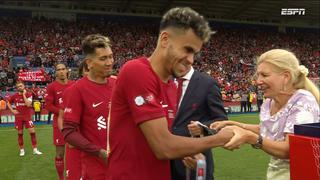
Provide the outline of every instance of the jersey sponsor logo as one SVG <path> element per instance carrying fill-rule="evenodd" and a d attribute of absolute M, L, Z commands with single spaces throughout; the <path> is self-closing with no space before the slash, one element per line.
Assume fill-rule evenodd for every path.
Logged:
<path fill-rule="evenodd" d="M 16 103 L 16 106 L 25 106 L 25 103 Z"/>
<path fill-rule="evenodd" d="M 101 116 L 97 119 L 97 123 L 98 129 L 97 127 L 98 130 L 105 129 L 106 129 L 106 121 L 104 117 L 102 116 Z"/>
<path fill-rule="evenodd" d="M 62 104 L 63 103 L 63 99 L 61 98 L 59 98 L 58 101 L 59 104 Z"/>
<path fill-rule="evenodd" d="M 64 109 L 65 114 L 66 113 L 71 113 L 72 111 L 72 109 L 67 107 Z"/>
<path fill-rule="evenodd" d="M 154 98 L 153 94 L 148 94 L 144 99 L 146 100 L 144 101 L 151 103 L 154 99 Z"/>
<path fill-rule="evenodd" d="M 170 119 L 174 119 L 175 118 L 174 111 L 172 110 L 168 110 L 168 118 Z"/>
<path fill-rule="evenodd" d="M 100 102 L 98 103 L 93 103 L 92 106 L 94 108 L 98 106 L 104 102 Z"/>
<path fill-rule="evenodd" d="M 134 100 L 136 105 L 139 106 L 143 105 L 145 102 L 144 98 L 142 96 L 138 96 L 134 98 L 136 99 Z"/>
<path fill-rule="evenodd" d="M 168 107 L 168 105 L 167 104 L 163 104 L 163 101 L 160 101 L 161 106 L 164 108 Z"/>
<path fill-rule="evenodd" d="M 55 139 L 56 143 L 59 143 L 59 139 Z"/>
<path fill-rule="evenodd" d="M 146 103 L 150 104 L 155 103 L 155 98 L 153 97 L 155 97 L 152 93 L 148 93 L 146 94 L 137 96 L 134 100 L 136 105 L 139 106 L 143 105 L 144 104 L 148 104 Z"/>
<path fill-rule="evenodd" d="M 58 95 L 62 93 L 62 91 L 58 91 L 57 94 Z"/>

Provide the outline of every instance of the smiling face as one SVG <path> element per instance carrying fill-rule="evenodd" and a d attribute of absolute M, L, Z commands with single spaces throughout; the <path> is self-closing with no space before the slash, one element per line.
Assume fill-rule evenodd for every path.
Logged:
<path fill-rule="evenodd" d="M 183 31 L 181 30 L 174 30 L 168 31 L 168 36 L 167 43 L 165 51 L 165 56 L 166 62 L 165 67 L 168 72 L 176 77 L 181 77 L 185 75 L 190 69 L 192 65 L 194 62 L 194 58 L 195 54 L 199 52 L 203 44 L 203 41 L 197 36 L 195 34 L 191 29 Z"/>
<path fill-rule="evenodd" d="M 112 51 L 110 47 L 105 47 L 107 48 L 96 48 L 94 53 L 87 58 L 87 62 L 89 70 L 89 73 L 91 73 L 95 76 L 101 78 L 105 78 L 110 76 L 112 72 L 113 63 L 114 63 L 113 55 Z"/>
<path fill-rule="evenodd" d="M 284 72 L 285 73 L 280 73 L 275 71 L 276 66 L 269 64 L 271 63 L 262 63 L 258 65 L 257 72 L 257 84 L 264 92 L 264 96 L 268 98 L 274 98 L 278 96 L 283 90 L 284 85 L 287 83 L 288 83 L 288 74 Z"/>

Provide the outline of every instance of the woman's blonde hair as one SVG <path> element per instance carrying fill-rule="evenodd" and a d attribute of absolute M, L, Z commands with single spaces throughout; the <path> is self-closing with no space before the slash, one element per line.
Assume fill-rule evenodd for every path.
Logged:
<path fill-rule="evenodd" d="M 258 58 L 257 62 L 257 66 L 261 64 L 262 63 L 268 63 L 274 66 L 275 67 L 274 71 L 278 73 L 285 72 L 283 71 L 288 71 L 291 75 L 291 83 L 293 83 L 293 87 L 297 89 L 304 89 L 312 93 L 316 99 L 319 105 L 319 90 L 313 82 L 307 77 L 308 73 L 308 69 L 304 66 L 299 64 L 299 61 L 296 56 L 292 52 L 282 49 L 273 49 L 264 53 L 259 57 Z"/>

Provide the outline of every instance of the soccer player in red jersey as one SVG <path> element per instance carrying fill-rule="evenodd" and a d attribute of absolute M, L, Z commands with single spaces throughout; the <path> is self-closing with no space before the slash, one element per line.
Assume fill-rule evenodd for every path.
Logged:
<path fill-rule="evenodd" d="M 81 150 L 78 149 L 67 143 L 66 142 L 65 156 L 66 176 L 66 180 L 78 180 L 82 178 L 82 171 L 81 154 Z M 87 64 L 85 60 L 83 60 L 79 66 L 78 73 L 80 78 L 84 76 L 87 76 L 88 72 L 89 72 Z M 63 118 L 64 114 L 59 113 L 58 122 L 58 126 L 61 131 L 63 127 Z M 65 90 L 63 98 L 65 99 L 65 97 L 69 96 L 69 88 Z"/>
<path fill-rule="evenodd" d="M 170 131 L 175 114 L 177 102 L 177 90 L 175 85 L 172 80 L 172 76 L 179 77 L 185 74 L 191 67 L 194 61 L 194 55 L 199 52 L 204 42 L 208 41 L 212 32 L 206 20 L 196 12 L 190 8 L 173 8 L 166 13 L 161 20 L 160 29 L 157 46 L 155 50 L 149 58 L 144 57 L 128 61 L 122 68 L 117 78 L 117 82 L 112 95 L 110 127 L 110 144 L 111 152 L 108 156 L 108 163 L 106 175 L 106 180 L 171 180 L 169 159 L 181 158 L 185 156 L 196 154 L 213 147 L 222 146 L 229 141 L 233 134 L 230 130 L 223 130 L 213 136 L 209 136 L 201 138 L 192 138 L 173 135 Z"/>
<path fill-rule="evenodd" d="M 74 82 L 69 80 L 68 79 L 68 71 L 67 66 L 61 63 L 59 63 L 55 65 L 55 73 L 56 77 L 55 81 L 49 84 L 47 88 L 47 92 L 45 96 L 46 106 L 47 110 L 52 112 L 54 113 L 53 124 L 53 142 L 56 148 L 55 165 L 58 175 L 60 180 L 63 180 L 64 176 L 64 162 L 65 142 L 63 136 L 61 132 L 58 128 L 57 118 L 58 118 L 59 113 L 63 112 L 62 104 L 63 102 L 63 94 L 66 88 L 71 86 Z"/>
<path fill-rule="evenodd" d="M 33 99 L 37 99 L 38 98 L 38 94 L 39 88 L 38 89 L 35 83 L 33 83 L 31 88 L 31 92 L 33 97 Z"/>
<path fill-rule="evenodd" d="M 41 155 L 42 154 L 37 148 L 37 143 L 35 129 L 32 120 L 31 121 L 32 94 L 26 91 L 24 83 L 21 81 L 17 81 L 16 86 L 18 92 L 11 96 L 8 101 L 8 107 L 10 110 L 15 116 L 15 127 L 18 131 L 18 142 L 20 149 L 20 156 L 24 156 L 25 154 L 23 138 L 23 126 L 25 126 L 28 130 L 30 134 L 33 148 L 33 154 L 37 155 Z M 16 106 L 15 107 L 14 109 L 12 105 Z"/>
<path fill-rule="evenodd" d="M 106 171 L 105 162 L 107 153 L 106 149 L 107 133 L 106 128 L 112 89 L 116 80 L 110 77 L 114 61 L 109 39 L 105 36 L 94 34 L 86 37 L 82 43 L 82 49 L 85 55 L 85 59 L 87 63 L 89 71 L 88 75 L 77 81 L 77 83 L 68 89 L 68 95 L 65 99 L 64 120 L 62 131 L 66 142 L 83 151 L 81 157 L 82 165 L 83 179 L 87 179 L 104 180 Z"/>

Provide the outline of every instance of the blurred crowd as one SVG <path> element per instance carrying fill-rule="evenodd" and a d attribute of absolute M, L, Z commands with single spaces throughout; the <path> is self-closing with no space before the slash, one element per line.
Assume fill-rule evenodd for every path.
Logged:
<path fill-rule="evenodd" d="M 82 58 L 80 46 L 82 38 L 89 34 L 98 33 L 109 36 L 112 41 L 112 47 L 116 63 L 114 67 L 116 71 L 128 60 L 143 55 L 148 56 L 153 50 L 157 40 L 158 27 L 156 23 L 114 23 L 106 21 L 83 21 L 71 22 L 58 20 L 54 20 L 23 18 L 0 17 L 0 80 L 1 90 L 5 91 L 13 87 L 19 71 L 34 68 L 42 68 L 51 67 L 58 62 L 62 62 L 72 68 L 74 68 L 78 66 Z M 309 77 L 317 78 L 319 75 L 320 47 L 317 33 L 309 32 L 281 33 L 274 31 L 251 27 L 250 28 L 218 27 L 213 28 L 216 32 L 202 50 L 196 57 L 194 68 L 209 74 L 219 82 L 224 100 L 229 101 L 240 100 L 243 93 L 254 93 L 257 91 L 254 79 L 254 65 L 256 57 L 268 50 L 276 48 L 281 48 L 288 49 L 295 53 L 300 60 L 302 64 L 309 68 Z M 22 56 L 26 57 L 26 63 L 25 67 L 15 68 L 10 68 L 9 63 L 14 56 Z"/>

